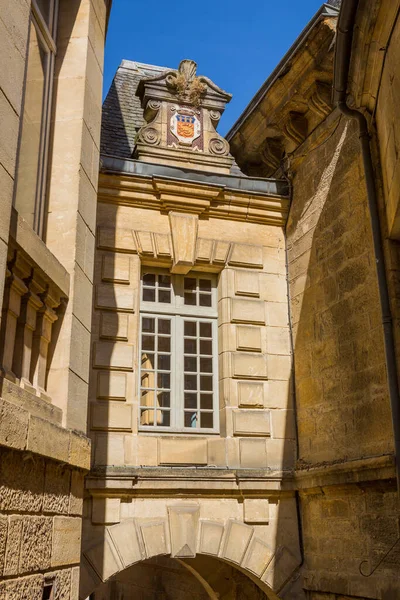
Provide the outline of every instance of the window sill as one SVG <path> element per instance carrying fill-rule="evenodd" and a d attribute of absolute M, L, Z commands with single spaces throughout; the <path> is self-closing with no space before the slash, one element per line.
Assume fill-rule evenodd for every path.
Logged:
<path fill-rule="evenodd" d="M 12 210 L 10 235 L 16 244 L 29 258 L 29 262 L 33 262 L 39 271 L 46 280 L 58 289 L 61 297 L 69 298 L 70 278 L 69 274 L 64 267 L 52 253 L 45 244 L 22 217 L 20 217 L 15 209 Z"/>

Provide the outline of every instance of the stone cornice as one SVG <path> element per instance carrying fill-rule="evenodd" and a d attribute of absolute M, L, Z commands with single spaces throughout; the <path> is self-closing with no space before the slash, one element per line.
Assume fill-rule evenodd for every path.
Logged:
<path fill-rule="evenodd" d="M 229 188 L 224 185 L 214 184 L 207 182 L 201 183 L 187 179 L 178 179 L 156 175 L 152 176 L 100 173 L 98 197 L 100 201 L 166 212 L 173 210 L 214 218 L 257 223 L 279 226 L 285 226 L 289 207 L 289 199 L 287 195 L 267 194 L 240 189 Z"/>

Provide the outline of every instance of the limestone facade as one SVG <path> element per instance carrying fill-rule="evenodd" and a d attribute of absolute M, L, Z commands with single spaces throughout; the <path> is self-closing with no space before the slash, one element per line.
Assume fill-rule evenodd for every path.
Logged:
<path fill-rule="evenodd" d="M 18 0 L 0 3 L 0 15 L 2 67 L 0 77 L 1 130 L 0 155 L 1 192 L 0 257 L 0 302 L 1 308 L 0 353 L 0 598 L 8 600 L 54 598 L 78 600 L 84 474 L 90 469 L 90 441 L 86 434 L 87 390 L 88 384 L 93 256 L 100 129 L 103 54 L 108 5 L 104 0 L 48 1 Z"/>

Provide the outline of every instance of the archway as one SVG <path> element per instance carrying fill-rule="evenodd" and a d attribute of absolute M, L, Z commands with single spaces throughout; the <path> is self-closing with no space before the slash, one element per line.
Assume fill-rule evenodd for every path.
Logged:
<path fill-rule="evenodd" d="M 167 506 L 167 518 L 158 518 L 124 519 L 120 523 L 97 530 L 97 535 L 88 537 L 81 565 L 81 599 L 84 600 L 103 583 L 112 579 L 116 581 L 118 575 L 134 565 L 162 557 L 177 560 L 176 564 L 187 569 L 197 581 L 209 584 L 212 591 L 215 587 L 209 576 L 215 569 L 215 565 L 225 564 L 250 580 L 271 600 L 276 600 L 280 591 L 296 570 L 300 562 L 295 550 L 284 546 L 272 547 L 263 536 L 263 528 L 248 525 L 238 520 L 228 519 L 223 522 L 199 518 L 199 504 L 181 503 Z"/>

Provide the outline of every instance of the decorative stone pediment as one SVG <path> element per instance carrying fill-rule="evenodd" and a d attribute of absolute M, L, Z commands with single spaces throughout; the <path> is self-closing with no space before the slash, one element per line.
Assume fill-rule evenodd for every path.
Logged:
<path fill-rule="evenodd" d="M 144 79 L 139 84 L 137 94 L 141 99 L 146 124 L 139 130 L 134 156 L 144 161 L 175 165 L 181 163 L 198 169 L 228 173 L 233 163 L 233 159 L 230 154 L 228 142 L 216 132 L 216 127 L 227 103 L 231 100 L 231 95 L 221 89 L 206 77 L 196 75 L 197 64 L 191 60 L 183 60 L 177 70 L 166 71 L 155 77 Z"/>

